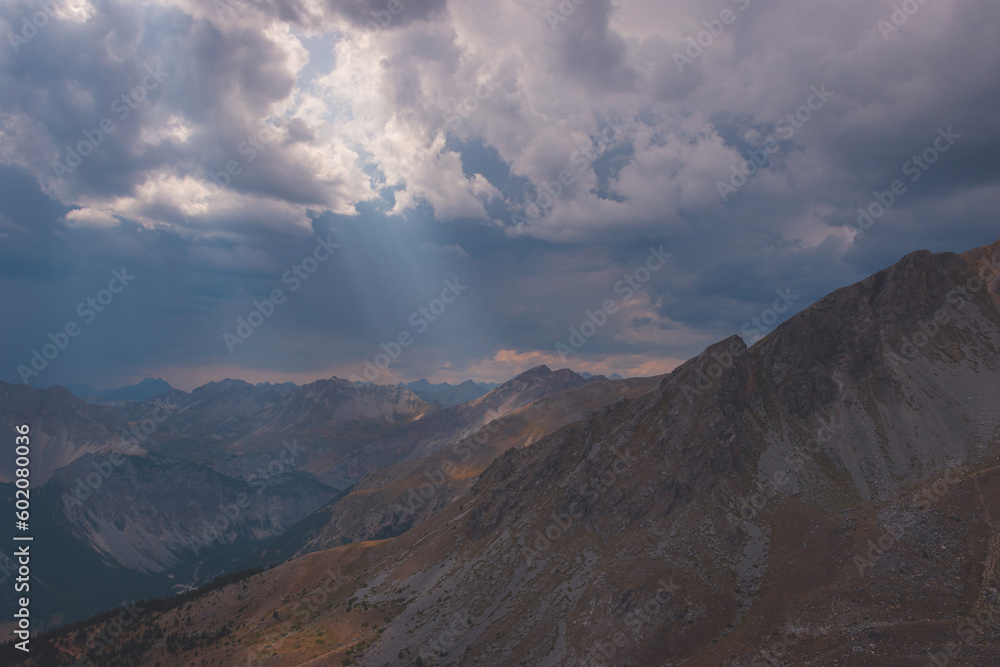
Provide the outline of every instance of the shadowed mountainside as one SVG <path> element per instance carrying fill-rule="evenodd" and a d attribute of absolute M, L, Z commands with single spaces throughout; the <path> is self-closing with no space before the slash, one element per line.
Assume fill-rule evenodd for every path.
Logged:
<path fill-rule="evenodd" d="M 452 445 L 423 458 L 402 461 L 369 474 L 351 489 L 350 493 L 333 501 L 278 538 L 263 551 L 259 562 L 278 562 L 292 556 L 350 543 L 398 535 L 450 503 L 468 489 L 490 462 L 509 448 L 528 446 L 561 427 L 585 417 L 589 412 L 627 397 L 635 397 L 654 390 L 661 377 L 612 381 L 604 380 L 590 383 L 529 403 L 488 424 L 472 435 L 459 439 Z"/>

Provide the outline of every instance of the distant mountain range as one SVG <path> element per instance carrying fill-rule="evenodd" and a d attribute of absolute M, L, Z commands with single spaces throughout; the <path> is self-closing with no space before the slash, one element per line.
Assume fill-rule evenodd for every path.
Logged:
<path fill-rule="evenodd" d="M 88 385 L 81 384 L 65 385 L 65 388 L 75 396 L 89 403 L 127 401 L 147 401 L 156 396 L 169 392 L 173 389 L 170 384 L 161 379 L 147 378 L 136 384 L 128 385 L 116 389 L 98 390 Z"/>
<path fill-rule="evenodd" d="M 105 403 L 123 401 L 143 402 L 170 392 L 173 388 L 169 383 L 161 379 L 147 378 L 138 383 L 113 389 L 99 390 L 87 384 L 62 385 L 75 396 L 89 403 Z M 410 383 L 399 383 L 428 403 L 438 402 L 444 406 L 449 407 L 478 398 L 496 387 L 500 383 L 478 383 L 468 380 L 458 385 L 443 383 L 433 384 L 424 378 Z M 294 390 L 298 385 L 290 382 L 273 384 L 267 382 L 254 385 L 262 389 L 273 389 L 281 393 Z M 590 373 L 583 373 L 583 377 L 590 378 Z M 611 379 L 622 379 L 616 375 Z"/>
<path fill-rule="evenodd" d="M 172 391 L 173 387 L 167 382 L 161 379 L 146 378 L 139 383 L 109 390 L 99 390 L 89 385 L 83 384 L 62 385 L 75 396 L 86 402 L 99 404 L 123 401 L 143 402 Z M 399 383 L 428 403 L 438 402 L 445 407 L 451 407 L 480 397 L 497 387 L 501 383 L 478 383 L 469 379 L 456 386 L 446 382 L 433 384 L 424 378 L 410 383 Z M 294 390 L 299 385 L 289 382 L 272 384 L 268 382 L 255 384 L 256 388 L 271 389 L 283 393 Z M 616 380 L 624 379 L 616 372 L 607 379 Z M 593 377 L 589 372 L 579 374 L 586 379 Z"/>
<path fill-rule="evenodd" d="M 608 376 L 608 379 L 613 380 L 618 380 L 625 379 L 617 373 L 613 373 L 612 375 Z M 594 376 L 588 372 L 584 372 L 579 374 L 586 379 L 589 379 Z"/>
<path fill-rule="evenodd" d="M 408 383 L 399 383 L 404 386 L 427 402 L 437 401 L 445 407 L 449 407 L 481 397 L 499 385 L 495 383 L 478 383 L 468 380 L 458 385 L 452 385 L 448 383 L 431 384 L 428 380 L 422 379 Z"/>

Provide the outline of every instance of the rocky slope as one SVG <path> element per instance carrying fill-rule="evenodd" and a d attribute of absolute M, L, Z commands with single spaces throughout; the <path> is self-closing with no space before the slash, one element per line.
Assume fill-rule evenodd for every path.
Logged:
<path fill-rule="evenodd" d="M 653 390 L 661 379 L 657 377 L 612 381 L 596 381 L 537 400 L 489 423 L 474 433 L 427 457 L 402 461 L 373 472 L 365 477 L 346 494 L 322 508 L 276 540 L 263 551 L 259 562 L 277 562 L 295 556 L 348 543 L 395 536 L 426 519 L 467 491 L 490 462 L 509 448 L 528 446 L 565 425 L 584 418 L 589 412 L 628 397 L 636 397 Z"/>
<path fill-rule="evenodd" d="M 491 422 L 531 403 L 594 382 L 607 379 L 600 375 L 588 380 L 568 369 L 553 371 L 544 365 L 523 373 L 502 384 L 478 399 L 428 414 L 367 443 L 353 454 L 339 461 L 331 461 L 324 467 L 317 465 L 309 469 L 324 482 L 341 489 L 352 486 L 368 474 L 400 461 L 424 458 L 454 445 L 464 438 L 468 438 Z"/>
<path fill-rule="evenodd" d="M 6 443 L 14 443 L 16 425 L 28 423 L 31 427 L 32 451 L 32 485 L 37 486 L 45 483 L 56 469 L 68 465 L 85 454 L 115 451 L 125 453 L 141 451 L 129 438 L 128 425 L 118 414 L 109 408 L 86 404 L 60 386 L 42 390 L 23 385 L 16 385 L 0 382 L 0 437 Z M 0 460 L 0 482 L 13 482 L 14 456 L 2 456 Z"/>
<path fill-rule="evenodd" d="M 37 626 L 48 627 L 83 618 L 127 598 L 175 594 L 241 568 L 262 545 L 329 501 L 337 492 L 289 466 L 260 484 L 220 475 L 207 467 L 152 457 L 86 455 L 56 471 L 49 483 L 32 492 L 32 533 L 40 547 L 32 564 L 40 574 L 31 586 L 33 614 Z M 14 586 L 0 588 L 2 602 L 14 606 Z M 14 552 L 5 545 L 0 550 L 0 563 L 10 562 Z M 3 494 L 2 507 L 13 513 L 9 494 Z"/>

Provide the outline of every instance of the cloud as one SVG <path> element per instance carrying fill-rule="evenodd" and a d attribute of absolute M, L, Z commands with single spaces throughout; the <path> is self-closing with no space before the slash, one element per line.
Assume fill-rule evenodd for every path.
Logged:
<path fill-rule="evenodd" d="M 679 2 L 589 0 L 555 21 L 558 4 L 502 0 L 490 3 L 279 0 L 157 1 L 72 0 L 24 44 L 0 54 L 0 213 L 4 221 L 0 282 L 24 317 L 22 330 L 7 333 L 3 377 L 113 266 L 143 266 L 129 302 L 50 372 L 97 384 L 142 368 L 230 369 L 265 375 L 347 372 L 396 335 L 445 278 L 469 279 L 470 291 L 390 373 L 402 379 L 476 371 L 497 379 L 554 356 L 556 343 L 614 291 L 615 282 L 642 262 L 650 245 L 664 245 L 675 257 L 569 362 L 592 372 L 660 369 L 735 331 L 786 287 L 801 293 L 803 304 L 920 249 L 961 250 L 996 240 L 1000 137 L 995 66 L 1000 60 L 1000 6 L 973 0 L 940 0 L 924 5 L 897 30 L 879 30 L 893 8 L 854 0 L 834 5 L 725 0 L 713 6 Z M 221 342 L 221 333 L 282 282 L 282 275 L 333 229 L 345 250 L 304 285 L 233 360 Z M 849 231 L 862 207 L 904 175 L 903 166 L 948 126 L 961 136 L 865 234 Z M 726 8 L 735 17 L 683 68 L 677 59 Z M 32 2 L 0 5 L 2 32 L 17 31 Z M 774 137 L 776 149 L 763 166 L 746 163 Z M 754 172 L 724 199 L 719 190 L 742 171 Z M 807 108 L 817 86 L 833 93 L 819 108 Z"/>
<path fill-rule="evenodd" d="M 113 211 L 87 208 L 82 208 L 73 210 L 67 213 L 64 219 L 67 225 L 72 226 L 81 226 L 103 228 L 108 228 L 117 226 L 120 222 L 114 215 Z"/>

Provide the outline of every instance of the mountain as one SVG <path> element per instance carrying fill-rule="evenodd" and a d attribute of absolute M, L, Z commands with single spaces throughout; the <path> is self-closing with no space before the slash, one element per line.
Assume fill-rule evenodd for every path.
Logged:
<path fill-rule="evenodd" d="M 90 397 L 94 397 L 101 392 L 90 385 L 82 384 L 67 384 L 65 385 L 61 385 L 75 396 L 82 399 Z M 55 387 L 60 385 L 51 385 Z"/>
<path fill-rule="evenodd" d="M 0 438 L 9 443 L 14 443 L 16 434 L 13 428 L 23 423 L 31 426 L 31 474 L 32 486 L 39 486 L 45 483 L 56 469 L 68 465 L 86 453 L 135 452 L 137 447 L 129 432 L 127 423 L 114 411 L 106 407 L 86 404 L 63 387 L 55 386 L 48 389 L 38 389 L 25 385 L 16 385 L 0 382 Z M 0 457 L 0 481 L 11 483 L 14 479 L 14 457 Z"/>
<path fill-rule="evenodd" d="M 258 388 L 267 390 L 272 388 L 280 392 L 288 392 L 294 390 L 299 386 L 292 382 L 277 383 L 263 382 L 255 385 Z"/>
<path fill-rule="evenodd" d="M 749 349 L 735 336 L 717 343 L 673 371 L 648 393 L 607 405 L 525 447 L 512 447 L 490 463 L 471 486 L 401 536 L 310 553 L 164 612 L 150 612 L 112 641 L 107 653 L 175 665 L 198 659 L 214 664 L 471 664 L 761 665 L 766 664 L 827 665 L 997 664 L 1000 610 L 1000 413 L 1000 247 L 1000 243 L 963 254 L 918 252 L 859 283 L 834 292 L 790 319 Z M 75 653 L 108 624 L 99 618 L 73 632 L 47 636 L 50 652 Z M 239 642 L 218 640 L 231 631 Z"/>
<path fill-rule="evenodd" d="M 639 396 L 654 389 L 662 378 L 637 378 L 622 382 L 603 381 L 593 382 L 538 399 L 512 411 L 429 456 L 399 462 L 370 473 L 343 495 L 310 516 L 268 545 L 258 560 L 262 563 L 283 561 L 290 557 L 344 544 L 394 536 L 419 523 L 467 491 L 490 462 L 506 450 L 528 446 L 563 426 L 583 418 L 591 411 L 623 399 Z"/>
<path fill-rule="evenodd" d="M 437 402 L 446 407 L 451 407 L 481 397 L 496 387 L 497 383 L 478 383 L 468 380 L 458 385 L 453 385 L 446 383 L 432 384 L 424 378 L 410 383 L 401 384 L 427 402 Z"/>
<path fill-rule="evenodd" d="M 169 392 L 173 389 L 165 380 L 147 378 L 136 384 L 128 385 L 116 389 L 104 390 L 98 390 L 88 385 L 69 385 L 65 387 L 74 395 L 88 403 L 114 402 L 121 401 L 147 401 L 156 396 Z"/>
<path fill-rule="evenodd" d="M 617 373 L 613 373 L 608 379 L 615 380 L 619 380 L 623 379 L 622 376 Z M 584 372 L 579 374 L 586 379 L 589 379 L 594 376 L 588 372 Z"/>
<path fill-rule="evenodd" d="M 203 466 L 149 457 L 85 455 L 55 472 L 51 481 L 32 492 L 33 534 L 44 537 L 44 551 L 33 563 L 43 575 L 32 586 L 33 623 L 42 628 L 84 618 L 126 598 L 176 594 L 243 567 L 244 562 L 265 543 L 329 501 L 337 492 L 290 466 L 268 469 L 266 461 L 253 480 L 225 476 Z M 0 590 L 0 602 L 15 606 L 13 588 Z M 0 546 L 0 562 L 7 562 L 14 550 Z M 12 490 L 2 495 L 4 508 L 11 504 Z"/>
<path fill-rule="evenodd" d="M 351 486 L 367 474 L 399 461 L 426 457 L 453 445 L 462 439 L 470 436 L 494 420 L 540 399 L 564 392 L 592 381 L 603 380 L 602 375 L 589 381 L 569 370 L 551 371 L 547 366 L 540 366 L 529 370 L 502 384 L 480 398 L 445 409 L 427 414 L 361 447 L 352 455 L 323 469 L 317 473 L 324 482 L 339 488 Z"/>
<path fill-rule="evenodd" d="M 334 378 L 299 386 L 263 384 L 253 385 L 241 380 L 228 379 L 200 386 L 189 394 L 175 390 L 157 398 L 169 411 L 169 417 L 157 426 L 145 447 L 159 455 L 215 466 L 234 456 L 281 452 L 284 442 L 296 438 L 306 451 L 297 465 L 311 471 L 319 471 L 355 452 L 366 443 L 436 409 L 402 387 L 357 384 Z M 131 421 L 140 421 L 158 408 L 156 403 L 138 403 L 122 406 L 121 411 Z"/>
<path fill-rule="evenodd" d="M 308 384 L 288 392 L 253 417 L 252 426 L 230 440 L 226 451 L 244 454 L 280 451 L 284 440 L 294 435 L 306 450 L 299 467 L 314 474 L 323 482 L 342 490 L 354 482 L 350 476 L 345 476 L 340 471 L 351 465 L 361 453 L 399 432 L 417 424 L 421 424 L 440 407 L 425 402 L 405 387 L 361 384 L 334 378 Z"/>
<path fill-rule="evenodd" d="M 72 554 L 76 567 L 46 576 L 32 598 L 40 628 L 84 617 L 125 596 L 164 595 L 198 585 L 239 568 L 267 542 L 330 501 L 340 491 L 321 482 L 311 471 L 343 458 L 372 440 L 434 409 L 404 388 L 359 385 L 336 379 L 305 385 L 252 385 L 235 379 L 209 383 L 189 393 L 172 389 L 150 402 L 125 401 L 106 405 L 88 405 L 60 386 L 46 390 L 0 383 L 0 428 L 13 444 L 16 424 L 31 424 L 32 516 L 34 527 L 45 535 L 51 556 Z M 13 457 L 0 462 L 2 481 L 13 481 Z M 7 484 L 0 498 L 13 512 L 14 486 Z M 0 546 L 0 571 L 11 562 L 12 548 Z M 3 590 L 0 600 L 13 602 L 11 590 Z M 205 528 L 219 533 L 215 539 L 204 537 Z"/>
<path fill-rule="evenodd" d="M 97 395 L 103 399 L 110 402 L 126 400 L 131 401 L 147 401 L 158 395 L 168 393 L 173 389 L 170 384 L 161 379 L 147 378 L 136 384 L 132 385 L 127 385 L 117 389 L 101 391 Z"/>

